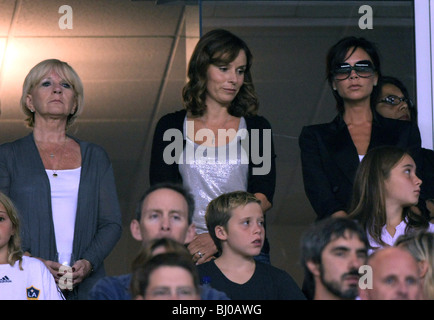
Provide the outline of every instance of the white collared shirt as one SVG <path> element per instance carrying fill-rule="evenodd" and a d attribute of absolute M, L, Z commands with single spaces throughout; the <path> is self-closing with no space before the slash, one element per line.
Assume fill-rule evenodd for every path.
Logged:
<path fill-rule="evenodd" d="M 405 230 L 407 225 L 406 221 L 403 220 L 396 226 L 395 230 L 395 234 L 392 236 L 387 230 L 385 225 L 382 227 L 381 238 L 383 242 L 390 246 L 393 246 L 396 241 L 399 237 L 400 236 L 405 234 Z M 369 250 L 369 254 L 373 253 L 374 250 L 384 247 L 384 245 L 382 245 L 375 241 L 368 232 L 368 237 L 370 244 L 374 249 Z M 428 231 L 434 233 L 434 224 L 430 223 L 429 224 L 427 232 Z"/>

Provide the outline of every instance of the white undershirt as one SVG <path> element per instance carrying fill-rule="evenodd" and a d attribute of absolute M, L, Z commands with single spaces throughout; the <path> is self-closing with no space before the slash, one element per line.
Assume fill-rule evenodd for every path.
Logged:
<path fill-rule="evenodd" d="M 76 212 L 77 207 L 79 183 L 80 181 L 81 167 L 76 169 L 64 170 L 58 170 L 55 172 L 58 176 L 53 176 L 53 170 L 46 170 L 50 183 L 51 189 L 52 215 L 55 233 L 57 252 L 72 253 L 74 235 Z"/>

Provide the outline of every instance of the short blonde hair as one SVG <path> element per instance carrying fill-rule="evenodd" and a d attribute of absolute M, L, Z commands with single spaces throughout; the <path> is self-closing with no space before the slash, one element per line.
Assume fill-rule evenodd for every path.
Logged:
<path fill-rule="evenodd" d="M 48 60 L 41 61 L 30 70 L 24 81 L 23 86 L 22 94 L 20 102 L 21 108 L 24 113 L 27 117 L 25 121 L 29 127 L 34 127 L 34 113 L 30 111 L 27 105 L 27 97 L 38 83 L 52 70 L 56 72 L 60 77 L 68 82 L 73 88 L 75 95 L 74 97 L 77 104 L 74 114 L 69 115 L 67 121 L 67 128 L 72 125 L 75 120 L 82 111 L 84 104 L 84 91 L 82 82 L 80 78 L 73 68 L 68 63 L 55 59 L 46 59 Z"/>
<path fill-rule="evenodd" d="M 7 259 L 8 263 L 12 266 L 19 260 L 19 267 L 22 271 L 22 259 L 23 253 L 21 248 L 20 227 L 20 222 L 19 218 L 18 213 L 12 201 L 9 197 L 4 194 L 0 192 L 0 202 L 4 207 L 8 216 L 11 221 L 14 232 L 14 235 L 11 236 L 8 243 L 8 255 Z"/>
<path fill-rule="evenodd" d="M 426 299 L 430 300 L 434 300 L 434 234 L 428 231 L 418 231 L 403 235 L 398 238 L 394 245 L 408 250 L 418 262 L 423 261 L 427 263 L 428 268 L 423 280 L 423 288 Z"/>

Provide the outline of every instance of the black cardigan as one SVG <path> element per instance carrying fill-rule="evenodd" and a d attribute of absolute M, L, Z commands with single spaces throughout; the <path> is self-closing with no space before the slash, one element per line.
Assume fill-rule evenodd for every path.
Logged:
<path fill-rule="evenodd" d="M 79 299 L 87 299 L 87 293 L 98 279 L 103 277 L 105 273 L 103 261 L 109 255 L 121 236 L 122 226 L 121 212 L 118 199 L 113 170 L 109 157 L 103 148 L 92 143 L 79 140 L 74 137 L 69 136 L 80 145 L 82 160 L 73 245 L 73 252 L 76 259 L 86 259 L 91 263 L 94 270 L 73 292 L 77 294 Z M 0 146 L 0 191 L 10 197 L 14 202 L 20 215 L 22 243 L 22 249 L 37 257 L 50 260 L 55 260 L 56 246 L 51 206 L 51 188 L 44 166 L 31 133 L 24 137 L 13 142 L 5 143 Z"/>

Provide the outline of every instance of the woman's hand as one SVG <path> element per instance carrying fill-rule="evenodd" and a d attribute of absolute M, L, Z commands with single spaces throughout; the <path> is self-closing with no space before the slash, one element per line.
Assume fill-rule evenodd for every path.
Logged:
<path fill-rule="evenodd" d="M 205 262 L 209 261 L 214 258 L 214 256 L 218 251 L 209 233 L 203 233 L 201 234 L 197 234 L 193 239 L 188 246 L 189 251 L 192 256 L 193 260 L 196 264 L 201 264 Z"/>
<path fill-rule="evenodd" d="M 37 258 L 43 262 L 53 276 L 57 284 L 60 277 L 59 276 L 59 269 L 63 265 L 55 261 L 45 260 L 39 258 Z"/>
<path fill-rule="evenodd" d="M 82 282 L 92 271 L 92 267 L 91 263 L 87 260 L 83 259 L 76 261 L 72 267 L 63 266 L 63 265 L 55 261 L 45 260 L 44 259 L 35 257 L 36 258 L 43 262 L 53 276 L 57 284 L 59 284 L 59 279 L 65 276 L 68 272 L 72 272 L 72 284 L 76 285 Z M 29 252 L 25 252 L 24 255 L 31 256 Z"/>
<path fill-rule="evenodd" d="M 40 258 L 37 258 L 42 261 L 48 269 L 54 278 L 55 281 L 61 290 L 72 290 L 74 285 L 73 280 L 73 272 L 71 267 L 67 266 L 65 266 L 56 261 L 44 260 Z"/>
<path fill-rule="evenodd" d="M 255 193 L 254 195 L 257 199 L 261 201 L 261 208 L 264 214 L 268 210 L 272 207 L 272 204 L 270 203 L 265 195 L 261 193 Z"/>
<path fill-rule="evenodd" d="M 88 260 L 82 259 L 77 261 L 76 261 L 72 267 L 72 271 L 73 271 L 72 277 L 73 285 L 76 285 L 80 283 L 87 277 L 88 277 L 92 270 L 92 266 L 90 262 Z"/>
<path fill-rule="evenodd" d="M 75 286 L 82 282 L 87 276 L 91 273 L 92 269 L 90 262 L 84 259 L 76 261 L 72 267 L 64 266 L 57 262 L 48 260 L 44 260 L 39 258 L 46 266 L 50 272 L 53 276 L 56 282 L 62 290 L 67 289 L 72 290 L 72 287 L 68 288 L 69 285 Z M 61 283 L 58 283 L 60 279 Z"/>

